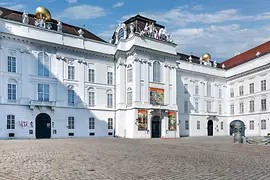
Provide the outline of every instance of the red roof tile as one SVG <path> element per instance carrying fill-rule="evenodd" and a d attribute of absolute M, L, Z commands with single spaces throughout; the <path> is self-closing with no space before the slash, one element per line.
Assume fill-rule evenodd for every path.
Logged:
<path fill-rule="evenodd" d="M 252 60 L 256 58 L 256 53 L 259 52 L 260 52 L 260 56 L 262 56 L 269 53 L 270 51 L 270 41 L 268 41 L 258 46 L 244 52 L 229 59 L 221 63 L 225 65 L 225 69 L 229 69 Z"/>

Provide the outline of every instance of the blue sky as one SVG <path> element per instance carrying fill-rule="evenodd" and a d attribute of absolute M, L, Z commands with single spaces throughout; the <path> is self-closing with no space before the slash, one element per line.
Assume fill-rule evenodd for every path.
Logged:
<path fill-rule="evenodd" d="M 158 23 L 166 26 L 167 30 L 173 35 L 174 42 L 178 44 L 177 48 L 178 52 L 197 55 L 199 56 L 206 52 L 210 53 L 215 60 L 222 61 L 246 50 L 269 40 L 270 38 L 270 0 L 264 0 L 196 0 L 192 1 L 188 0 L 135 0 L 74 0 L 5 0 L 0 2 L 1 6 L 21 11 L 25 10 L 30 13 L 35 13 L 36 6 L 44 6 L 49 9 L 54 19 L 59 19 L 64 22 L 82 27 L 85 23 L 85 28 L 108 41 L 117 25 L 128 18 L 139 13 L 150 18 L 157 20 Z"/>

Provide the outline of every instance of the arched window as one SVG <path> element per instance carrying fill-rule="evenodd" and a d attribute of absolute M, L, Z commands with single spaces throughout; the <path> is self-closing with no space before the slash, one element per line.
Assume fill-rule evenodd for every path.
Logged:
<path fill-rule="evenodd" d="M 49 76 L 49 57 L 46 53 L 42 52 L 41 51 L 38 55 L 38 75 L 41 76 Z"/>
<path fill-rule="evenodd" d="M 160 66 L 160 62 L 156 61 L 153 63 L 153 81 L 156 82 L 160 82 L 160 71 L 161 67 Z"/>
<path fill-rule="evenodd" d="M 266 130 L 266 120 L 261 120 L 261 130 Z"/>
<path fill-rule="evenodd" d="M 88 90 L 89 98 L 89 106 L 95 106 L 95 93 L 93 88 L 89 88 Z"/>
<path fill-rule="evenodd" d="M 127 67 L 127 82 L 132 82 L 133 74 L 132 64 L 131 66 L 130 63 Z"/>
<path fill-rule="evenodd" d="M 123 33 L 125 33 L 123 28 L 120 28 L 118 32 L 118 40 L 123 39 L 124 39 L 125 34 Z"/>
<path fill-rule="evenodd" d="M 74 129 L 74 117 L 70 116 L 72 117 L 68 117 L 68 129 Z"/>
<path fill-rule="evenodd" d="M 199 85 L 197 83 L 195 86 L 195 95 L 199 95 Z"/>
<path fill-rule="evenodd" d="M 107 107 L 112 107 L 113 105 L 113 95 L 112 90 L 107 90 Z"/>
<path fill-rule="evenodd" d="M 199 111 L 199 103 L 198 99 L 195 99 L 195 112 L 198 113 Z"/>
<path fill-rule="evenodd" d="M 209 82 L 207 82 L 207 96 L 210 97 L 211 95 L 211 83 Z"/>
<path fill-rule="evenodd" d="M 127 91 L 127 106 L 131 106 L 132 104 L 132 88 L 128 88 Z"/>
<path fill-rule="evenodd" d="M 15 129 L 15 115 L 7 115 L 7 129 Z"/>

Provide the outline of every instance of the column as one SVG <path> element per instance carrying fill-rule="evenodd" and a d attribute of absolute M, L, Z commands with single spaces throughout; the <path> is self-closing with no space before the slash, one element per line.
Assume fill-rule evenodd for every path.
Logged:
<path fill-rule="evenodd" d="M 29 59 L 28 54 L 30 53 L 23 52 L 21 53 L 20 62 L 21 66 L 22 80 L 21 84 L 19 84 L 21 87 L 21 97 L 22 101 L 28 101 L 30 96 L 29 95 L 30 91 L 29 90 L 30 85 L 29 84 Z M 23 103 L 29 103 L 27 102 L 20 102 Z M 18 62 L 17 60 L 17 64 L 19 64 Z"/>
<path fill-rule="evenodd" d="M 148 104 L 150 103 L 149 90 L 149 65 L 147 62 L 143 64 L 144 78 L 144 93 L 143 91 L 144 95 L 144 101 L 147 105 Z"/>
<path fill-rule="evenodd" d="M 176 97 L 175 98 L 171 98 L 172 100 L 172 102 L 170 102 L 171 105 L 176 106 L 177 104 L 177 98 L 176 100 L 177 94 L 177 79 L 176 81 L 177 77 L 176 77 L 177 75 L 176 70 L 177 69 L 173 68 L 171 70 L 171 75 L 170 79 L 171 77 L 172 87 L 172 93 L 170 94 L 172 97 Z"/>
<path fill-rule="evenodd" d="M 133 101 L 139 103 L 140 103 L 141 88 L 140 79 L 140 74 L 141 76 L 140 69 L 140 63 L 137 58 L 133 56 L 134 60 L 133 61 Z"/>
<path fill-rule="evenodd" d="M 164 99 L 164 103 L 165 105 L 169 105 L 171 104 L 170 101 L 170 90 L 169 86 L 170 82 L 170 70 L 167 65 L 164 65 L 164 78 L 165 82 L 164 80 L 165 84 L 164 95 L 165 96 Z"/>
<path fill-rule="evenodd" d="M 118 107 L 119 108 L 125 108 L 126 100 L 126 77 L 126 69 L 124 65 L 124 62 L 121 62 L 121 58 L 120 60 L 119 58 L 118 63 L 116 70 L 116 83 L 115 81 L 116 87 L 116 104 Z"/>

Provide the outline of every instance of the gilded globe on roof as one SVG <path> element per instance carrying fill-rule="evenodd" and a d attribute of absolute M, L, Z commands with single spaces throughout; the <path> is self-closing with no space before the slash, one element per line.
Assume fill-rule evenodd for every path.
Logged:
<path fill-rule="evenodd" d="M 44 7 L 38 7 L 36 10 L 36 16 L 39 20 L 41 17 L 42 16 L 47 21 L 51 20 L 51 15 L 48 9 Z"/>
<path fill-rule="evenodd" d="M 211 60 L 211 55 L 209 53 L 205 53 L 204 55 L 203 53 L 202 60 L 206 62 L 207 62 Z"/>

